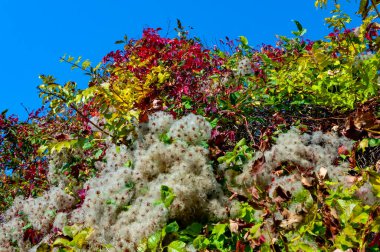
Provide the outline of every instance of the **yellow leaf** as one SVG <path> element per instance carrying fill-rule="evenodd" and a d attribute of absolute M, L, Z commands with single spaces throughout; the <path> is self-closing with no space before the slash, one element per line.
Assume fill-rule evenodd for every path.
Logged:
<path fill-rule="evenodd" d="M 101 88 L 102 87 L 108 90 L 110 85 L 108 82 L 105 82 L 101 84 Z"/>
<path fill-rule="evenodd" d="M 363 150 L 363 153 L 368 146 L 369 142 L 370 141 L 366 138 L 362 140 L 361 141 L 358 146 L 360 149 L 361 147 L 362 152 Z"/>
<path fill-rule="evenodd" d="M 75 244 L 76 246 L 77 247 L 81 249 L 87 242 L 88 237 L 91 235 L 92 231 L 92 229 L 90 228 L 86 228 L 78 233 L 73 239 L 71 243 Z"/>
<path fill-rule="evenodd" d="M 57 152 L 58 153 L 62 151 L 62 149 L 66 148 L 69 149 L 78 141 L 76 140 L 69 140 L 67 141 L 63 141 L 55 143 L 48 147 L 51 147 L 50 152 L 51 150 L 51 153 Z"/>
<path fill-rule="evenodd" d="M 53 246 L 57 246 L 58 245 L 68 247 L 70 245 L 70 241 L 64 238 L 58 238 L 53 242 Z"/>
<path fill-rule="evenodd" d="M 161 74 L 163 73 L 159 73 L 158 76 L 158 81 L 161 85 L 167 78 L 167 73 Z"/>
<path fill-rule="evenodd" d="M 38 149 L 37 153 L 40 155 L 42 155 L 46 150 L 47 148 L 48 150 L 48 146 L 44 145 L 41 145 Z"/>

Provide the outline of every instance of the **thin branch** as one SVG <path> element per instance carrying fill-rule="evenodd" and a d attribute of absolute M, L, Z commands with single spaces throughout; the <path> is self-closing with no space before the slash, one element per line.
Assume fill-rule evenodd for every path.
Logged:
<path fill-rule="evenodd" d="M 249 128 L 248 122 L 245 116 L 243 115 L 240 116 L 243 118 L 245 127 L 248 134 L 252 143 L 254 144 L 255 142 L 255 140 Z"/>
<path fill-rule="evenodd" d="M 88 73 L 93 74 L 92 72 L 86 69 L 84 69 L 77 64 L 66 60 L 65 58 L 61 57 L 61 61 L 62 60 L 67 63 L 78 68 L 79 68 Z M 112 87 L 110 84 L 110 88 L 109 90 L 120 99 L 123 103 L 128 104 L 115 90 L 114 91 Z M 98 74 L 96 74 L 97 78 L 98 76 L 102 81 L 107 82 L 107 79 L 103 77 Z"/>
<path fill-rule="evenodd" d="M 95 74 L 89 70 L 88 70 L 84 68 L 83 68 L 77 64 L 69 61 L 62 57 L 59 58 L 66 63 L 67 63 L 78 68 L 83 70 L 83 71 L 91 74 Z M 98 74 L 95 75 L 105 82 L 107 81 L 107 80 Z"/>
<path fill-rule="evenodd" d="M 380 13 L 375 2 L 373 1 L 375 0 L 371 0 L 371 2 L 377 14 L 377 17 L 380 17 Z"/>
<path fill-rule="evenodd" d="M 95 124 L 90 120 L 77 108 L 74 105 L 70 104 L 69 107 L 75 111 L 77 113 L 83 118 L 88 120 L 88 124 L 89 123 L 95 127 L 95 128 L 109 136 L 114 137 L 114 136 L 100 128 L 99 126 Z M 51 95 L 61 100 L 67 104 L 68 102 L 68 100 L 61 96 L 53 93 L 47 92 L 39 88 L 38 88 L 40 92 L 49 95 Z"/>

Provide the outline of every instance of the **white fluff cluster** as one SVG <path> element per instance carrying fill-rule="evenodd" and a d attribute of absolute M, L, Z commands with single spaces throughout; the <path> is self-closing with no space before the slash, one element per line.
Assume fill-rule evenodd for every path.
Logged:
<path fill-rule="evenodd" d="M 0 244 L 6 244 L 11 239 L 20 241 L 18 245 L 21 250 L 27 250 L 26 246 L 22 242 L 22 229 L 27 223 L 18 224 L 20 228 L 16 228 L 16 220 L 23 221 L 16 214 L 21 211 L 27 216 L 34 229 L 42 230 L 46 237 L 51 233 L 53 228 L 62 230 L 64 226 L 76 224 L 83 228 L 90 227 L 93 231 L 88 239 L 88 247 L 81 249 L 85 251 L 95 251 L 105 244 L 110 244 L 114 247 L 109 251 L 136 251 L 137 245 L 145 238 L 164 226 L 170 219 L 174 219 L 183 224 L 204 219 L 212 219 L 227 218 L 225 207 L 227 199 L 223 194 L 221 187 L 216 180 L 208 160 L 208 150 L 198 144 L 209 139 L 211 135 L 211 126 L 204 118 L 191 114 L 177 121 L 171 116 L 162 112 L 150 115 L 149 122 L 139 128 L 139 137 L 132 149 L 112 144 L 108 147 L 105 157 L 106 162 L 99 162 L 95 164 L 99 171 L 97 176 L 87 181 L 83 187 L 86 191 L 86 196 L 81 206 L 73 210 L 74 199 L 57 187 L 45 193 L 43 197 L 25 200 L 17 199 L 11 209 L 5 214 L 6 218 L 0 229 Z M 172 189 L 175 197 L 168 209 L 160 202 L 162 184 Z M 171 137 L 171 144 L 161 142 L 162 133 Z M 58 184 L 65 184 L 57 176 Z M 16 232 L 9 232 L 10 224 Z"/>
<path fill-rule="evenodd" d="M 16 242 L 18 247 L 22 250 L 28 249 L 30 244 L 23 241 L 23 228 L 27 223 L 31 224 L 33 229 L 43 234 L 47 234 L 50 230 L 50 225 L 55 219 L 57 211 L 63 211 L 72 208 L 75 203 L 75 199 L 71 196 L 67 194 L 60 187 L 53 187 L 42 196 L 38 198 L 30 198 L 24 199 L 20 197 L 16 198 L 11 208 L 10 208 L 4 213 L 5 223 L 0 224 L 0 244 L 8 244 L 12 241 Z"/>
<path fill-rule="evenodd" d="M 59 152 L 55 152 L 51 154 L 50 153 L 49 162 L 49 168 L 47 176 L 48 180 L 51 185 L 63 187 L 62 186 L 69 183 L 70 182 L 67 177 L 68 176 L 63 175 L 59 170 L 60 169 L 65 165 L 70 163 L 73 161 L 73 157 L 79 158 L 84 157 L 84 154 L 82 149 L 77 148 L 75 149 L 71 148 L 71 149 L 64 148 Z"/>
<path fill-rule="evenodd" d="M 160 111 L 161 112 L 157 112 L 149 116 L 149 118 L 148 127 L 150 132 L 157 135 L 157 134 L 161 134 L 167 132 L 170 128 L 174 122 L 173 116 L 167 113 Z"/>
<path fill-rule="evenodd" d="M 346 161 L 336 165 L 335 162 L 338 156 L 338 148 L 343 145 L 348 149 L 352 149 L 352 144 L 349 139 L 332 134 L 325 134 L 321 132 L 315 132 L 311 134 L 301 134 L 297 129 L 292 129 L 286 133 L 280 134 L 275 143 L 271 149 L 262 153 L 258 152 L 254 158 L 243 167 L 243 171 L 241 174 L 228 170 L 225 174 L 227 179 L 227 183 L 232 187 L 234 191 L 249 197 L 252 191 L 252 188 L 256 188 L 260 191 L 268 192 L 269 199 L 275 202 L 280 202 L 287 199 L 291 199 L 291 204 L 286 206 L 286 211 L 275 213 L 274 218 L 279 222 L 281 227 L 287 229 L 292 229 L 302 222 L 303 215 L 299 213 L 310 208 L 313 204 L 313 200 L 309 192 L 305 189 L 304 185 L 313 182 L 307 180 L 307 176 L 313 173 L 317 173 L 322 168 L 326 169 L 329 179 L 341 182 L 348 176 L 349 167 Z M 266 219 L 266 227 L 269 231 L 273 224 L 270 219 Z M 236 209 L 230 209 L 237 213 Z"/>
<path fill-rule="evenodd" d="M 380 199 L 373 193 L 372 185 L 368 182 L 366 182 L 355 192 L 355 196 L 359 198 L 364 204 L 369 205 L 373 205 L 377 203 L 380 203 Z"/>
<path fill-rule="evenodd" d="M 140 132 L 140 139 L 136 144 L 134 152 L 121 147 L 111 146 L 106 153 L 107 163 L 103 171 L 98 177 L 90 180 L 85 184 L 90 188 L 82 207 L 74 212 L 71 216 L 72 223 L 81 223 L 85 226 L 90 226 L 95 230 L 92 235 L 90 243 L 94 246 L 107 243 L 112 244 L 116 251 L 134 251 L 141 240 L 163 226 L 170 218 L 186 223 L 201 218 L 209 218 L 215 216 L 221 218 L 226 216 L 226 212 L 221 212 L 225 199 L 219 185 L 216 181 L 207 159 L 207 150 L 195 144 L 208 139 L 211 133 L 211 128 L 208 122 L 201 117 L 191 114 L 177 121 L 167 114 L 160 112 L 150 116 L 148 124 L 141 127 Z M 160 198 L 160 191 L 162 184 L 171 188 L 176 196 L 168 210 L 161 204 L 156 205 Z M 159 137 L 166 132 L 173 140 L 173 144 L 166 144 L 160 141 Z"/>
<path fill-rule="evenodd" d="M 67 226 L 68 222 L 67 217 L 67 213 L 61 212 L 59 213 L 57 213 L 57 214 L 54 221 L 53 226 L 53 228 L 60 229 L 58 230 L 63 230 L 64 227 Z"/>
<path fill-rule="evenodd" d="M 258 153 L 255 158 L 248 163 L 244 168 L 242 173 L 233 178 L 229 178 L 230 181 L 233 181 L 238 185 L 248 188 L 253 185 L 258 186 L 263 189 L 269 187 L 270 196 L 273 196 L 273 192 L 277 186 L 281 186 L 285 191 L 294 192 L 295 188 L 302 189 L 301 182 L 301 174 L 290 174 L 290 176 L 280 176 L 274 175 L 274 170 L 285 163 L 290 163 L 297 166 L 302 170 L 298 173 L 307 172 L 318 172 L 322 168 L 327 169 L 327 174 L 331 180 L 341 182 L 345 181 L 345 176 L 348 175 L 349 167 L 348 162 L 342 162 L 338 165 L 333 164 L 338 155 L 338 148 L 343 145 L 348 149 L 352 149 L 352 142 L 348 139 L 344 137 L 339 137 L 335 134 L 329 133 L 315 132 L 311 134 L 301 134 L 298 130 L 292 129 L 286 133 L 279 135 L 275 145 L 269 150 L 263 153 Z M 265 163 L 257 167 L 254 165 L 257 159 L 264 157 Z"/>
<path fill-rule="evenodd" d="M 237 75 L 239 75 L 244 76 L 252 73 L 252 69 L 251 65 L 250 60 L 248 57 L 244 57 L 238 62 L 237 71 Z"/>
<path fill-rule="evenodd" d="M 0 224 L 0 251 L 3 252 L 18 251 L 14 248 L 13 244 L 16 243 L 19 248 L 27 249 L 31 247 L 30 243 L 28 242 L 24 242 L 23 239 L 24 233 L 23 228 L 27 223 L 19 217 L 15 217 L 5 222 Z"/>
<path fill-rule="evenodd" d="M 104 125 L 106 124 L 106 120 L 103 118 L 97 117 L 99 116 L 95 116 L 90 119 L 91 124 L 90 122 L 89 125 L 92 131 L 96 132 L 100 130 L 98 129 L 104 130 Z M 93 126 L 96 125 L 97 127 Z"/>
<path fill-rule="evenodd" d="M 198 115 L 191 114 L 179 120 L 172 124 L 169 130 L 168 135 L 180 141 L 195 145 L 199 144 L 203 141 L 207 141 L 211 136 L 211 125 L 202 117 Z"/>
<path fill-rule="evenodd" d="M 348 149 L 352 149 L 352 142 L 348 139 L 344 137 L 339 137 L 333 133 L 327 133 L 325 134 L 319 131 L 311 134 L 301 134 L 295 130 L 290 130 L 289 132 L 280 135 L 272 149 L 266 152 L 265 155 L 266 164 L 271 167 L 276 167 L 283 162 L 291 161 L 293 163 L 302 167 L 309 168 L 314 168 L 317 172 L 321 167 L 325 167 L 330 172 L 329 176 L 335 179 L 339 179 L 338 177 L 332 176 L 332 171 L 337 169 L 337 166 L 333 165 L 334 160 L 338 157 L 338 148 L 343 145 Z M 343 164 L 344 169 L 348 169 L 347 164 Z"/>
<path fill-rule="evenodd" d="M 284 191 L 284 193 L 290 194 L 290 195 L 298 192 L 304 188 L 301 181 L 301 176 L 298 174 L 290 174 L 292 175 L 288 175 L 279 177 L 273 181 L 269 190 L 269 196 L 270 198 L 274 198 L 277 196 L 275 191 L 277 187 L 281 187 Z"/>

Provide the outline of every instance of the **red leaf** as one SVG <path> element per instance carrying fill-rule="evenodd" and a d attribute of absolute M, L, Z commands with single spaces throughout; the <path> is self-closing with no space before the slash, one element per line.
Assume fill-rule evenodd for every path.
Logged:
<path fill-rule="evenodd" d="M 341 155 L 347 155 L 345 156 L 349 155 L 349 151 L 346 146 L 343 145 L 339 147 L 338 150 L 338 154 Z"/>
<path fill-rule="evenodd" d="M 141 114 L 140 112 L 139 118 L 139 122 L 141 123 L 145 123 L 149 121 L 148 114 L 146 112 L 142 112 Z"/>
<path fill-rule="evenodd" d="M 236 246 L 236 250 L 234 251 L 239 252 L 244 252 L 245 250 L 246 245 L 244 244 L 239 240 L 238 242 L 237 240 Z"/>
<path fill-rule="evenodd" d="M 370 241 L 372 242 L 367 245 L 370 247 L 374 247 L 376 245 L 380 247 L 380 233 L 376 233 L 376 234 L 372 241 Z"/>

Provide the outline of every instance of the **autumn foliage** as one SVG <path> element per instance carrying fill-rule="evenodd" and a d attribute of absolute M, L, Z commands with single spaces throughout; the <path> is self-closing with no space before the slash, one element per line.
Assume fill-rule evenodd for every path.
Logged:
<path fill-rule="evenodd" d="M 165 223 L 150 226 L 156 228 L 140 241 L 139 251 L 320 251 L 331 250 L 380 251 L 380 75 L 380 46 L 377 1 L 363 1 L 358 9 L 364 20 L 358 28 L 348 28 L 349 19 L 336 3 L 332 17 L 325 19 L 332 31 L 323 38 L 313 41 L 305 38 L 306 29 L 297 20 L 293 38 L 279 36 L 277 45 L 263 45 L 259 48 L 251 47 L 244 36 L 234 40 L 227 38 L 213 48 L 206 48 L 198 38 L 191 37 L 179 20 L 176 28 L 178 38 L 162 37 L 159 29 L 148 28 L 143 31 L 141 38 L 118 41 L 124 47 L 107 54 L 97 66 L 92 67 L 89 61 L 63 56 L 61 60 L 87 73 L 90 77 L 87 89 L 78 90 L 75 82 L 57 84 L 53 76 L 41 75 L 42 84 L 38 88 L 45 107 L 33 112 L 24 122 L 4 111 L 0 116 L 0 230 L 9 230 L 10 216 L 19 219 L 22 226 L 21 243 L 0 235 L 0 239 L 8 239 L 6 249 L 33 246 L 45 252 L 55 247 L 70 251 L 89 248 L 93 227 L 72 223 L 61 228 L 53 228 L 53 218 L 78 211 L 101 193 L 91 189 L 91 182 L 103 179 L 105 166 L 113 158 L 136 174 L 151 182 L 159 177 L 140 163 L 148 157 L 162 166 L 167 160 L 161 160 L 150 147 L 156 145 L 170 153 L 185 167 L 202 163 L 202 174 L 195 173 L 209 191 L 195 193 L 216 202 L 213 207 L 201 200 L 188 202 L 173 190 L 165 185 L 160 185 L 161 201 L 145 200 L 150 204 L 162 204 L 160 209 L 171 217 L 160 217 Z M 58 208 L 39 230 L 21 213 L 12 212 L 24 197 L 30 203 L 46 197 L 51 205 L 55 204 L 49 190 L 65 199 L 64 207 Z M 199 201 L 210 211 L 199 217 L 188 209 L 179 212 L 172 207 L 188 206 Z M 116 215 L 135 207 L 132 195 L 127 205 L 108 212 Z M 191 162 L 171 148 L 177 143 L 184 153 L 195 156 Z M 225 205 L 214 220 L 209 215 L 222 201 Z M 105 251 L 119 245 L 98 243 L 97 248 Z M 188 179 L 178 175 L 171 164 L 169 173 L 182 181 Z M 139 184 L 130 182 L 123 190 L 130 191 Z M 151 197 L 155 194 L 142 186 L 135 195 L 144 195 L 141 190 L 149 191 Z M 129 249 L 133 241 L 122 240 Z M 205 179 L 212 174 L 212 186 Z M 316 1 L 316 5 L 323 6 L 327 1 Z M 108 199 L 106 205 L 116 205 Z M 55 188 L 64 185 L 62 191 Z M 113 197 L 112 187 L 108 193 Z"/>

